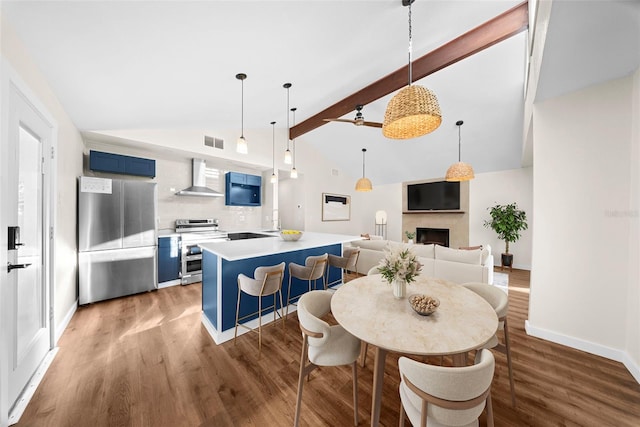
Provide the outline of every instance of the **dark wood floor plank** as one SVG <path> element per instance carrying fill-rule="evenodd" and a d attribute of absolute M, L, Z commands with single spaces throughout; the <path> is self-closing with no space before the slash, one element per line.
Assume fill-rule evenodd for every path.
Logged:
<path fill-rule="evenodd" d="M 216 346 L 201 323 L 201 286 L 196 283 L 80 307 L 59 342 L 60 350 L 17 426 L 93 427 L 130 426 L 158 427 L 173 426 L 287 426 L 293 424 L 301 344 L 296 314 L 290 316 L 284 333 L 280 323 L 263 328 L 263 354 L 258 355 L 257 335 L 244 334 L 236 340 Z M 524 324 L 528 314 L 529 271 L 515 270 L 509 273 L 509 316 L 517 407 L 511 407 L 509 381 L 505 355 L 496 352 L 496 372 L 493 383 L 492 394 L 496 426 L 640 426 L 640 386 L 622 364 L 525 335 Z M 301 426 L 352 426 L 351 368 L 347 367 L 327 367 L 314 371 L 304 386 Z M 389 353 L 385 367 L 381 421 L 382 426 L 397 426 L 399 409 L 397 354 Z M 369 425 L 375 348 L 369 346 L 366 366 L 358 371 L 360 426 Z M 439 363 L 439 358 L 427 358 L 428 363 Z M 445 357 L 442 364 L 450 365 L 452 361 Z"/>

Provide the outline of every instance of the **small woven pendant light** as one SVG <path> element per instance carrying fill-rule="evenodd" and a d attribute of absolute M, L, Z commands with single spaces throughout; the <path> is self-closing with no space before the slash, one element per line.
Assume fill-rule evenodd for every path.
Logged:
<path fill-rule="evenodd" d="M 456 121 L 459 131 L 459 160 L 448 168 L 445 178 L 446 181 L 455 182 L 467 181 L 475 178 L 474 171 L 471 165 L 460 161 L 461 142 L 460 131 L 463 121 Z"/>
<path fill-rule="evenodd" d="M 372 191 L 372 185 L 371 181 L 367 178 L 365 176 L 365 155 L 366 149 L 364 148 L 362 149 L 363 157 L 363 176 L 357 181 L 355 186 L 355 190 L 361 192 L 367 192 Z"/>
<path fill-rule="evenodd" d="M 412 85 L 412 47 L 411 2 L 409 0 L 409 61 L 408 65 L 409 73 L 409 85 L 394 95 L 387 106 L 385 113 L 382 130 L 384 136 L 393 139 L 408 139 L 418 137 L 430 133 L 439 127 L 442 121 L 442 115 L 436 95 L 429 89 L 416 85 Z"/>

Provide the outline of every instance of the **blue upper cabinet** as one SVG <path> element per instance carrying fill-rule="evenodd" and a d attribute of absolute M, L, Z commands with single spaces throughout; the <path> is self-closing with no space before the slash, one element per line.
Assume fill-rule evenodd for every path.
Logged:
<path fill-rule="evenodd" d="M 96 151 L 91 150 L 89 160 L 90 170 L 96 171 L 150 177 L 155 177 L 156 173 L 156 169 L 155 160 Z"/>
<path fill-rule="evenodd" d="M 228 172 L 225 176 L 225 204 L 229 206 L 261 206 L 261 176 L 251 175 L 235 172 Z"/>

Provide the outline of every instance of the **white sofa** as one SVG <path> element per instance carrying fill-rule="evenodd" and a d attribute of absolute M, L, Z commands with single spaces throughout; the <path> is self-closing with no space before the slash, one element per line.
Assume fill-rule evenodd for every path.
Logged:
<path fill-rule="evenodd" d="M 390 245 L 398 245 L 409 246 L 423 265 L 421 274 L 431 277 L 441 278 L 456 283 L 477 282 L 493 284 L 494 259 L 489 245 L 483 245 L 482 249 L 467 250 L 455 249 L 433 244 L 425 245 L 419 244 L 411 245 L 385 240 L 361 240 L 351 242 L 351 246 L 360 247 L 360 252 L 356 267 L 358 273 L 366 275 L 370 269 L 378 265 L 380 261 L 384 256 L 384 249 Z"/>

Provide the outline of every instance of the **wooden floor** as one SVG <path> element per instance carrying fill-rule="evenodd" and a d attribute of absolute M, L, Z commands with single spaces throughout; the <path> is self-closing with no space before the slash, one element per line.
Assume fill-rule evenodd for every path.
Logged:
<path fill-rule="evenodd" d="M 167 288 L 154 292 L 95 304 L 79 309 L 59 342 L 60 350 L 18 425 L 23 426 L 91 426 L 288 426 L 293 425 L 301 340 L 295 314 L 290 316 L 286 331 L 270 326 L 263 330 L 263 355 L 258 358 L 256 334 L 244 334 L 235 344 L 231 341 L 217 347 L 200 323 L 201 286 L 194 285 Z M 496 370 L 492 392 L 496 426 L 640 426 L 640 386 L 622 364 L 527 336 L 524 331 L 524 322 L 527 317 L 529 272 L 513 270 L 510 274 L 510 305 L 509 320 L 518 406 L 511 407 L 505 356 L 496 352 Z M 317 369 L 305 385 L 301 421 L 302 426 L 352 426 L 351 370 L 347 367 Z M 385 371 L 381 425 L 397 427 L 399 410 L 397 355 L 389 354 Z M 369 425 L 372 382 L 373 351 L 370 347 L 366 368 L 359 371 L 359 417 L 361 426 Z"/>

